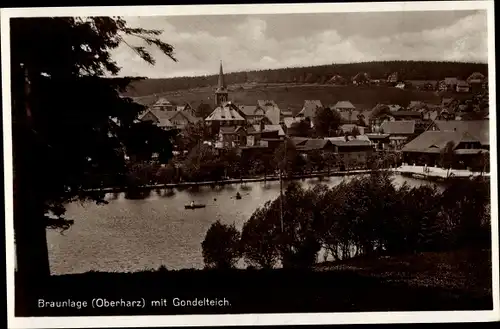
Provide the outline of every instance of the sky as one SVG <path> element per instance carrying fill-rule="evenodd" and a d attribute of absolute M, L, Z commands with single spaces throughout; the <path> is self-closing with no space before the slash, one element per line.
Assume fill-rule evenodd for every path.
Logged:
<path fill-rule="evenodd" d="M 174 55 L 179 61 L 173 61 L 154 48 L 146 45 L 139 38 L 127 37 L 127 43 L 137 46 L 146 46 L 157 62 L 153 67 L 140 59 L 130 47 L 122 43 L 111 55 L 122 69 L 119 76 L 141 76 L 153 78 L 163 78 L 217 74 L 222 59 L 225 72 L 229 72 L 342 63 L 393 60 L 427 60 L 477 62 L 487 63 L 487 24 L 486 11 L 463 11 L 349 13 L 283 14 L 253 15 L 231 15 L 124 17 L 130 27 L 164 30 L 160 38 L 174 47 Z"/>

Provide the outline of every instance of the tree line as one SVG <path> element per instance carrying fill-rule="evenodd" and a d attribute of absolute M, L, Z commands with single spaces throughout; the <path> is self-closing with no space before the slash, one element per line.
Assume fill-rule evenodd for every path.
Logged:
<path fill-rule="evenodd" d="M 478 72 L 487 75 L 487 64 L 477 63 L 414 61 L 387 61 L 385 62 L 372 62 L 341 64 L 335 64 L 306 67 L 289 67 L 278 69 L 273 69 L 226 73 L 225 78 L 228 85 L 251 83 L 311 83 L 322 84 L 328 82 L 332 77 L 339 75 L 349 81 L 360 72 L 367 73 L 370 78 L 385 80 L 391 74 L 397 71 L 399 80 L 442 80 L 446 77 L 456 77 L 465 80 L 471 73 Z M 160 79 L 144 79 L 132 82 L 126 94 L 130 96 L 140 96 L 171 91 L 214 86 L 217 84 L 218 74 L 190 77 L 180 77 Z"/>
<path fill-rule="evenodd" d="M 462 248 L 489 248 L 491 240 L 489 183 L 480 178 L 469 180 L 448 179 L 444 191 L 439 191 L 435 186 L 425 185 L 410 188 L 406 183 L 399 187 L 394 186 L 391 177 L 387 172 L 374 171 L 369 175 L 349 180 L 330 188 L 322 184 L 306 190 L 294 181 L 289 184 L 283 196 L 267 203 L 255 211 L 240 231 L 234 226 L 216 222 L 210 227 L 202 244 L 204 261 L 207 268 L 233 268 L 242 258 L 249 268 L 271 269 L 280 266 L 287 268 L 309 268 L 317 262 L 319 250 L 323 249 L 335 260 L 343 260 L 358 256 L 391 255 L 436 251 L 456 250 Z"/>

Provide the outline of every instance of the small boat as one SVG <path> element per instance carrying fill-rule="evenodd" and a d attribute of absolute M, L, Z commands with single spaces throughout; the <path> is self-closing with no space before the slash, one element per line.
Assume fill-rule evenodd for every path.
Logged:
<path fill-rule="evenodd" d="M 207 206 L 204 204 L 187 204 L 186 206 L 185 204 L 185 209 L 191 209 L 204 208 Z"/>
<path fill-rule="evenodd" d="M 235 198 L 238 200 L 242 198 L 240 193 L 238 192 L 237 191 Z"/>

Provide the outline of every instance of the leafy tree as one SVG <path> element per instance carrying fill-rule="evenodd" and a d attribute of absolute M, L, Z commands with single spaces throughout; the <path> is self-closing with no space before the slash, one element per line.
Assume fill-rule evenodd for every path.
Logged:
<path fill-rule="evenodd" d="M 234 225 L 228 225 L 222 224 L 219 220 L 211 225 L 202 244 L 203 259 L 206 267 L 220 269 L 229 269 L 234 267 L 240 257 L 240 249 L 239 244 L 240 238 L 240 234 Z"/>
<path fill-rule="evenodd" d="M 19 278 L 26 284 L 35 283 L 34 277 L 42 279 L 50 275 L 46 236 L 46 226 L 55 226 L 47 213 L 55 214 L 59 223 L 65 227 L 70 223 L 64 220 L 64 203 L 79 199 L 90 199 L 103 203 L 103 193 L 85 193 L 88 183 L 97 177 L 112 176 L 118 177 L 126 171 L 123 154 L 123 145 L 114 119 L 118 122 L 122 132 L 131 125 L 143 107 L 119 95 L 133 79 L 127 78 L 103 79 L 104 74 L 117 75 L 120 69 L 111 58 L 110 51 L 124 42 L 124 36 L 136 37 L 153 46 L 157 46 L 163 53 L 174 60 L 173 47 L 158 39 L 162 31 L 128 27 L 122 18 L 97 17 L 85 18 L 58 17 L 54 18 L 11 18 L 10 36 L 14 169 L 14 226 L 16 242 L 17 266 Z M 133 47 L 139 57 L 151 64 L 156 63 L 144 46 Z"/>
<path fill-rule="evenodd" d="M 441 151 L 440 156 L 441 167 L 448 169 L 448 173 L 447 176 L 449 176 L 449 172 L 450 170 L 453 166 L 455 162 L 455 154 L 454 152 L 455 144 L 453 141 L 449 141 L 445 146 L 445 148 Z"/>
<path fill-rule="evenodd" d="M 321 171 L 324 167 L 325 161 L 324 162 L 324 157 L 321 151 L 315 150 L 308 154 L 308 161 L 312 166 L 313 169 Z"/>
<path fill-rule="evenodd" d="M 271 203 L 269 200 L 262 208 L 258 208 L 244 225 L 241 237 L 242 254 L 247 264 L 251 266 L 257 266 L 265 269 L 269 269 L 275 267 L 279 259 L 278 238 L 280 234 L 279 211 L 278 207 L 271 207 Z"/>
<path fill-rule="evenodd" d="M 318 109 L 314 118 L 314 128 L 316 133 L 318 137 L 325 137 L 332 136 L 336 130 L 337 132 L 339 125 L 340 127 L 341 119 L 340 115 L 337 111 L 331 110 L 328 108 L 321 108 Z"/>
<path fill-rule="evenodd" d="M 165 184 L 174 182 L 176 178 L 176 170 L 175 166 L 171 163 L 168 163 L 166 166 L 159 168 L 157 172 L 156 173 L 155 178 L 156 182 Z"/>
<path fill-rule="evenodd" d="M 175 143 L 179 150 L 186 150 L 188 151 L 192 149 L 197 145 L 203 141 L 211 139 L 210 129 L 205 123 L 204 121 L 200 121 L 188 124 L 181 132 L 176 138 L 176 143 Z"/>
<path fill-rule="evenodd" d="M 288 132 L 290 136 L 305 137 L 310 137 L 311 133 L 311 125 L 309 120 L 302 120 L 298 122 L 294 122 L 291 126 Z"/>
<path fill-rule="evenodd" d="M 286 139 L 284 143 L 282 144 L 275 150 L 273 160 L 273 167 L 279 170 L 288 175 L 292 175 L 297 168 L 297 160 L 299 156 L 298 152 L 296 151 L 296 147 L 290 139 Z"/>
<path fill-rule="evenodd" d="M 183 166 L 183 178 L 190 181 L 219 180 L 224 176 L 224 168 L 223 163 L 213 148 L 204 144 L 200 144 L 192 149 L 182 164 Z"/>
<path fill-rule="evenodd" d="M 172 141 L 176 132 L 172 130 L 165 130 L 148 121 L 133 122 L 129 127 L 119 127 L 120 138 L 126 146 L 126 150 L 128 155 L 133 157 L 137 161 L 150 161 L 154 153 L 158 153 L 158 160 L 162 163 L 167 163 L 172 157 Z"/>

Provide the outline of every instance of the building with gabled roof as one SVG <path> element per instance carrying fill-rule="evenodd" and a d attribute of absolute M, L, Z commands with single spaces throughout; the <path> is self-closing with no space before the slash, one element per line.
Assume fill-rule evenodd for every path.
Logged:
<path fill-rule="evenodd" d="M 468 132 L 472 136 L 479 140 L 483 148 L 488 149 L 490 144 L 489 131 L 489 120 L 452 120 L 448 121 L 440 120 L 435 122 L 427 129 L 430 131 L 437 131 L 452 132 L 456 131 L 461 132 Z"/>
<path fill-rule="evenodd" d="M 356 110 L 356 107 L 349 101 L 338 101 L 333 107 L 332 109 L 339 111 L 339 112 L 344 111 L 351 111 Z"/>
<path fill-rule="evenodd" d="M 312 121 L 316 115 L 316 111 L 321 108 L 323 107 L 323 106 L 320 100 L 304 100 L 304 105 L 302 109 L 295 117 L 308 118 Z"/>
<path fill-rule="evenodd" d="M 150 107 L 153 111 L 154 110 L 171 111 L 174 110 L 174 107 L 172 103 L 165 98 L 163 97 L 161 97 L 157 99 L 157 101 Z"/>
<path fill-rule="evenodd" d="M 243 113 L 236 105 L 229 101 L 223 103 L 215 108 L 211 114 L 205 119 L 205 123 L 206 122 L 210 124 L 216 123 L 222 126 L 234 125 L 236 126 L 245 124 L 246 121 Z"/>
<path fill-rule="evenodd" d="M 404 144 L 414 136 L 415 132 L 415 121 L 411 120 L 412 121 L 386 121 L 382 123 L 380 127 L 380 131 L 385 134 L 389 134 L 389 139 L 391 144 L 393 148 L 397 149 L 401 149 Z"/>
<path fill-rule="evenodd" d="M 423 133 L 404 146 L 402 150 L 404 162 L 411 164 L 434 166 L 440 165 L 441 154 L 446 150 L 447 145 L 452 142 L 453 148 L 452 150 L 455 156 L 455 163 L 451 166 L 462 168 L 473 165 L 481 155 L 488 154 L 488 150 L 484 148 L 479 139 L 473 136 L 468 131 L 450 131 L 430 130 Z"/>

